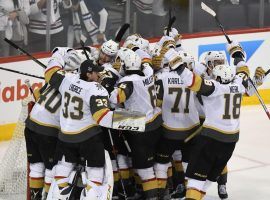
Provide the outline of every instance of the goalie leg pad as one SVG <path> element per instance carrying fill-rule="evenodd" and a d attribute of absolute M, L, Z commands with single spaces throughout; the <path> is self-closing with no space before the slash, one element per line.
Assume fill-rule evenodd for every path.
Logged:
<path fill-rule="evenodd" d="M 112 127 L 113 129 L 124 130 L 132 131 L 143 132 L 145 131 L 145 127 L 146 117 L 144 113 L 142 113 L 134 111 L 129 111 L 122 109 L 116 109 L 113 113 Z"/>

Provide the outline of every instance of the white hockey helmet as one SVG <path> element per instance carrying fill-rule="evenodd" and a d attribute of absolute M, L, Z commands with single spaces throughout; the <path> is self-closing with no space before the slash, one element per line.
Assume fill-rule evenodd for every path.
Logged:
<path fill-rule="evenodd" d="M 216 65 L 222 65 L 227 64 L 226 59 L 226 57 L 224 53 L 220 51 L 210 51 L 206 53 L 204 60 L 207 67 L 212 70 Z"/>
<path fill-rule="evenodd" d="M 231 82 L 234 78 L 236 73 L 236 69 L 235 66 L 231 66 L 226 64 L 222 65 L 217 65 L 213 68 L 213 72 L 212 72 L 214 79 L 220 82 L 221 83 L 227 83 Z"/>
<path fill-rule="evenodd" d="M 185 51 L 179 51 L 178 53 L 182 60 L 182 63 L 185 64 L 186 64 L 186 66 L 189 70 L 193 70 L 195 65 L 195 60 L 193 56 L 187 52 Z"/>
<path fill-rule="evenodd" d="M 105 54 L 109 56 L 115 56 L 118 50 L 119 46 L 119 44 L 112 40 L 107 40 L 109 41 L 104 42 L 101 47 L 101 51 Z"/>
<path fill-rule="evenodd" d="M 125 41 L 123 45 L 123 47 L 128 47 L 129 44 L 133 44 L 133 45 L 138 47 L 142 50 L 147 52 L 148 54 L 149 50 L 149 41 L 143 38 L 138 34 L 134 34 L 129 36 L 128 36 Z"/>
<path fill-rule="evenodd" d="M 127 54 L 124 59 L 125 69 L 125 71 L 136 71 L 141 70 L 141 60 L 140 56 L 136 53 L 135 52 L 131 52 Z"/>

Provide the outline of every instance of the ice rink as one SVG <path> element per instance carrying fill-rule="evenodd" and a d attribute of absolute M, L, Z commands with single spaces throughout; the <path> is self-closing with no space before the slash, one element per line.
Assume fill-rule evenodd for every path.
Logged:
<path fill-rule="evenodd" d="M 268 119 L 261 106 L 246 106 L 241 108 L 241 120 L 240 139 L 236 146 L 233 156 L 229 163 L 229 170 L 227 188 L 230 200 L 252 200 L 256 199 L 263 200 L 270 200 L 270 120 Z M 210 200 L 215 200 L 219 199 L 217 193 L 217 185 L 213 184 L 208 191 L 205 199 Z M 8 146 L 8 142 L 0 142 L 0 159 L 2 162 L 2 158 Z"/>

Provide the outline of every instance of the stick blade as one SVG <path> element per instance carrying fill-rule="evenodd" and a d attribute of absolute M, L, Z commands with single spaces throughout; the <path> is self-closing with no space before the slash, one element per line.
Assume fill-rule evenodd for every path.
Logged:
<path fill-rule="evenodd" d="M 206 3 L 201 2 L 201 8 L 208 13 L 214 17 L 216 17 L 216 14 L 214 10 L 213 10 L 205 4 Z"/>
<path fill-rule="evenodd" d="M 115 42 L 119 42 L 123 39 L 122 38 L 127 30 L 130 26 L 130 24 L 126 23 L 120 28 L 120 29 L 117 33 L 115 38 Z"/>

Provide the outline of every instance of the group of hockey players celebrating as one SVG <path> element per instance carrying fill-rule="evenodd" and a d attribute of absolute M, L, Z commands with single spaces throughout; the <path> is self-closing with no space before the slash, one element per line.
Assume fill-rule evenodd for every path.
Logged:
<path fill-rule="evenodd" d="M 181 43 L 181 36 L 175 28 L 165 29 L 164 36 L 151 48 L 148 41 L 137 34 L 129 35 L 121 46 L 118 42 L 111 40 L 104 42 L 99 48 L 88 47 L 78 50 L 66 47 L 56 47 L 53 51 L 45 72 L 45 85 L 40 89 L 34 91 L 35 103 L 26 121 L 25 135 L 28 159 L 30 165 L 29 184 L 32 200 L 49 199 L 70 199 L 93 200 L 118 199 L 142 199 L 149 200 L 180 199 L 201 200 L 211 182 L 218 182 L 219 197 L 226 200 L 227 163 L 231 156 L 239 137 L 239 121 L 242 96 L 253 93 L 249 81 L 249 69 L 245 61 L 245 52 L 238 42 L 227 43 L 227 50 L 233 60 L 233 65 L 229 65 L 224 52 L 214 51 L 206 52 L 202 62 L 196 62 L 190 52 L 186 52 Z M 254 82 L 259 86 L 263 82 L 265 71 L 259 66 L 255 72 Z"/>

